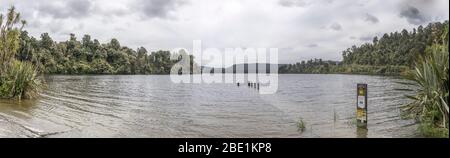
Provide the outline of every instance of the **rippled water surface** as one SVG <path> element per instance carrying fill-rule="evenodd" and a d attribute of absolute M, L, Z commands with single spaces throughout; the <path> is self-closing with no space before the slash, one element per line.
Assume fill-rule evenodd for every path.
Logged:
<path fill-rule="evenodd" d="M 409 101 L 404 98 L 406 91 L 396 90 L 406 88 L 396 82 L 401 80 L 390 77 L 350 75 L 300 75 L 280 75 L 278 92 L 274 94 L 262 95 L 256 90 L 243 85 L 239 87 L 234 84 L 175 84 L 171 82 L 170 76 L 162 75 L 140 76 L 46 76 L 48 87 L 38 100 L 16 101 L 0 100 L 0 137 L 417 137 L 416 126 L 412 120 L 401 119 L 399 106 Z M 356 84 L 362 82 L 369 84 L 368 119 L 368 130 L 360 130 L 355 128 Z M 300 119 L 306 123 L 306 131 L 298 132 L 297 123 Z"/>

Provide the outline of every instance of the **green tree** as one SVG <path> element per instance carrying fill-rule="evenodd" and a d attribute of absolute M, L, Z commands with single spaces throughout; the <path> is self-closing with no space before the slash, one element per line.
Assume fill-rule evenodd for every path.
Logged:
<path fill-rule="evenodd" d="M 18 57 L 22 57 L 26 55 L 31 52 L 24 51 L 17 56 L 21 44 L 25 46 L 29 44 L 22 43 L 20 39 L 22 37 L 26 38 L 28 36 L 21 36 L 20 34 L 23 27 L 26 23 L 25 21 L 21 21 L 22 25 L 20 28 L 15 26 L 20 22 L 20 14 L 16 12 L 14 7 L 11 7 L 8 12 L 5 18 L 2 13 L 0 16 L 0 98 L 18 98 L 19 100 L 23 98 L 30 98 L 36 96 L 41 83 L 35 68 L 35 66 L 28 62 L 23 62 L 15 59 Z"/>

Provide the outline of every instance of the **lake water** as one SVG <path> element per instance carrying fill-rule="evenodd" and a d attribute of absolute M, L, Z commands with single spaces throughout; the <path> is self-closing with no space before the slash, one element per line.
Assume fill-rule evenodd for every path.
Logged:
<path fill-rule="evenodd" d="M 279 85 L 278 92 L 274 94 L 259 94 L 257 90 L 250 88 L 245 85 L 237 86 L 233 84 L 173 84 L 168 75 L 127 76 L 46 76 L 47 88 L 41 95 L 39 99 L 33 100 L 19 101 L 0 100 L 0 137 L 417 137 L 416 124 L 411 120 L 405 120 L 400 117 L 400 106 L 408 102 L 405 98 L 406 92 L 396 89 L 405 89 L 404 85 L 396 83 L 403 80 L 390 77 L 355 75 L 337 75 L 288 74 L 279 76 Z M 356 108 L 356 83 L 368 83 L 368 129 L 364 130 L 356 128 L 355 114 Z M 297 128 L 298 120 L 304 120 L 307 129 L 300 133 Z"/>

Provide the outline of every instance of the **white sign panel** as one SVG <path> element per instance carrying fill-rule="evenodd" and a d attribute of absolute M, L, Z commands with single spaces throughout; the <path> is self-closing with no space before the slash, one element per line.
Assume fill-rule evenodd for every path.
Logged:
<path fill-rule="evenodd" d="M 365 96 L 358 96 L 357 100 L 358 100 L 357 106 L 359 107 L 357 108 L 365 108 Z"/>

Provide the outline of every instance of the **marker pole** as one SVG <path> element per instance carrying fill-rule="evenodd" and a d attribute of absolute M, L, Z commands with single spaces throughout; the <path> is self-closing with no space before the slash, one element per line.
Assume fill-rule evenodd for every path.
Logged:
<path fill-rule="evenodd" d="M 367 114 L 367 84 L 357 84 L 357 110 L 356 115 L 357 123 L 357 127 L 363 128 L 367 128 L 367 123 L 368 119 Z"/>

